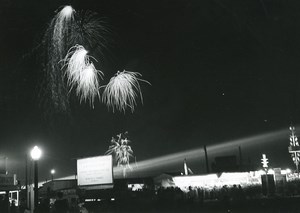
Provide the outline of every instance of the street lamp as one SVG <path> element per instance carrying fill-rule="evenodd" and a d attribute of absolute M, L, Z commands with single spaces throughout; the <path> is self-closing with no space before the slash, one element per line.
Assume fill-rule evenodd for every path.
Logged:
<path fill-rule="evenodd" d="M 55 173 L 55 170 L 53 169 L 52 168 L 50 172 L 51 174 L 51 179 L 53 183 L 53 177 Z"/>
<path fill-rule="evenodd" d="M 34 147 L 31 151 L 31 158 L 33 159 L 34 163 L 34 208 L 36 209 L 38 205 L 38 160 L 40 159 L 42 152 L 39 148 L 38 146 L 34 146 Z"/>

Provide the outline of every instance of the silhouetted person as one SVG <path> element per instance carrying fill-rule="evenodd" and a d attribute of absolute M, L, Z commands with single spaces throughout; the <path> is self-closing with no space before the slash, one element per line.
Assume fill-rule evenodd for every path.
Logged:
<path fill-rule="evenodd" d="M 5 193 L 3 200 L 2 201 L 1 210 L 0 212 L 7 213 L 9 212 L 9 206 L 10 208 L 9 201 L 9 193 L 10 192 L 6 191 L 6 195 Z"/>
<path fill-rule="evenodd" d="M 26 208 L 26 202 L 25 198 L 22 198 L 20 201 L 19 209 L 19 213 L 24 213 L 24 212 Z"/>
<path fill-rule="evenodd" d="M 13 199 L 10 207 L 10 213 L 16 213 L 17 212 L 15 202 Z"/>
<path fill-rule="evenodd" d="M 82 213 L 88 213 L 88 211 L 84 205 L 84 202 L 81 202 L 78 204 L 79 208 L 79 212 Z"/>
<path fill-rule="evenodd" d="M 4 196 L 2 195 L 0 195 L 0 212 L 4 211 Z"/>
<path fill-rule="evenodd" d="M 24 211 L 24 213 L 31 213 L 30 209 L 27 207 L 26 207 Z"/>
<path fill-rule="evenodd" d="M 54 206 L 54 212 L 57 213 L 67 213 L 69 212 L 68 201 L 65 199 L 63 199 L 63 194 L 62 192 L 58 192 L 57 194 L 57 198 L 59 198 L 55 201 Z"/>
<path fill-rule="evenodd" d="M 70 207 L 70 211 L 68 212 L 73 213 L 80 213 L 80 207 L 79 206 L 76 198 L 72 198 L 71 201 Z"/>
<path fill-rule="evenodd" d="M 39 205 L 36 209 L 35 213 L 49 213 L 50 211 L 50 201 L 47 197 L 46 199 L 43 199 L 40 203 Z"/>

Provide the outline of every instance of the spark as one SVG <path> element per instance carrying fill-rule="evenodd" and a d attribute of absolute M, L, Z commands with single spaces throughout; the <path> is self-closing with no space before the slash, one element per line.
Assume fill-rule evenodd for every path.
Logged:
<path fill-rule="evenodd" d="M 88 51 L 81 45 L 76 45 L 70 49 L 67 54 L 65 58 L 62 62 L 64 63 L 63 67 L 66 67 L 66 73 L 68 84 L 71 88 L 76 87 L 76 93 L 80 98 L 80 102 L 89 99 L 92 106 L 95 96 L 99 96 L 99 89 L 98 74 L 102 79 L 103 73 L 95 68 L 94 64 L 90 60 L 92 57 L 88 55 Z"/>
<path fill-rule="evenodd" d="M 103 93 L 102 101 L 109 107 L 112 107 L 113 111 L 116 109 L 120 111 L 125 111 L 127 107 L 130 107 L 132 112 L 134 111 L 134 108 L 136 104 L 136 98 L 137 98 L 139 94 L 142 102 L 143 102 L 141 90 L 139 83 L 139 81 L 142 81 L 150 84 L 149 82 L 141 79 L 138 77 L 142 75 L 141 74 L 137 72 L 130 72 L 123 70 L 125 71 L 121 72 L 118 71 L 116 75 L 110 79 L 109 83 L 107 84 Z"/>
<path fill-rule="evenodd" d="M 76 23 L 78 23 L 74 25 L 74 33 L 70 37 L 71 43 L 75 44 L 78 43 L 82 44 L 90 50 L 92 50 L 93 54 L 104 58 L 104 51 L 108 50 L 108 48 L 112 42 L 112 34 L 110 29 L 108 25 L 103 18 L 98 17 L 98 14 L 90 11 L 81 12 L 83 11 L 77 13 L 76 19 Z"/>

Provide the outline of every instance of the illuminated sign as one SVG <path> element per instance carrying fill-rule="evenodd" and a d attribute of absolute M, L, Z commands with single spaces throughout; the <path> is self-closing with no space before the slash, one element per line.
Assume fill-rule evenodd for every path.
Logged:
<path fill-rule="evenodd" d="M 110 155 L 105 155 L 107 156 L 88 157 L 90 158 L 78 159 L 77 162 L 77 166 L 78 186 L 96 185 L 107 184 L 112 184 L 113 182 L 112 158 L 112 156 Z"/>
<path fill-rule="evenodd" d="M 173 182 L 174 180 L 175 185 L 183 190 L 187 190 L 189 186 L 194 187 L 199 187 L 211 189 L 217 187 L 215 188 L 220 188 L 225 185 L 230 186 L 237 185 L 241 185 L 242 187 L 252 185 L 256 185 L 261 184 L 261 177 L 259 173 L 257 172 L 237 172 L 235 173 L 222 173 L 220 176 L 216 174 L 203 175 L 183 176 L 179 176 L 173 177 Z"/>
<path fill-rule="evenodd" d="M 262 157 L 261 161 L 262 159 L 262 164 L 263 168 L 268 168 L 268 162 L 269 164 L 268 159 L 268 157 L 267 159 L 265 154 L 262 154 L 263 159 Z"/>

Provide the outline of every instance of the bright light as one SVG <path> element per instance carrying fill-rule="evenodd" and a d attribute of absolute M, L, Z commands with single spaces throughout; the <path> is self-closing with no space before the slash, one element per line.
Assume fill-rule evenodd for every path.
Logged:
<path fill-rule="evenodd" d="M 70 17 L 72 14 L 74 10 L 71 6 L 66 6 L 60 11 L 62 12 L 60 12 L 62 16 L 66 17 Z"/>
<path fill-rule="evenodd" d="M 111 198 L 111 201 L 115 201 L 115 198 Z"/>
<path fill-rule="evenodd" d="M 52 175 L 55 174 L 55 170 L 54 169 L 50 169 L 52 170 L 50 171 Z"/>
<path fill-rule="evenodd" d="M 275 174 L 274 170 L 273 169 L 269 169 L 268 172 L 268 174 Z"/>
<path fill-rule="evenodd" d="M 31 152 L 31 156 L 33 160 L 39 160 L 40 156 L 41 158 L 42 151 L 40 150 L 38 146 L 34 146 L 34 147 Z"/>
<path fill-rule="evenodd" d="M 268 168 L 268 162 L 269 164 L 268 159 L 265 154 L 262 154 L 262 158 L 261 161 L 262 159 L 262 164 L 264 168 Z"/>
<path fill-rule="evenodd" d="M 265 171 L 264 170 L 260 170 L 259 169 L 258 174 L 261 175 L 265 174 Z"/>
<path fill-rule="evenodd" d="M 259 174 L 257 173 L 244 172 L 226 173 L 225 172 L 220 175 L 214 174 L 204 175 L 182 176 L 177 176 L 172 178 L 172 179 L 174 183 L 177 187 L 181 188 L 181 190 L 186 191 L 188 190 L 189 186 L 194 187 L 198 187 L 212 189 L 215 187 L 220 188 L 224 186 L 225 185 L 230 186 L 237 185 L 241 185 L 242 187 L 252 185 L 260 185 L 261 183 L 261 178 Z"/>

